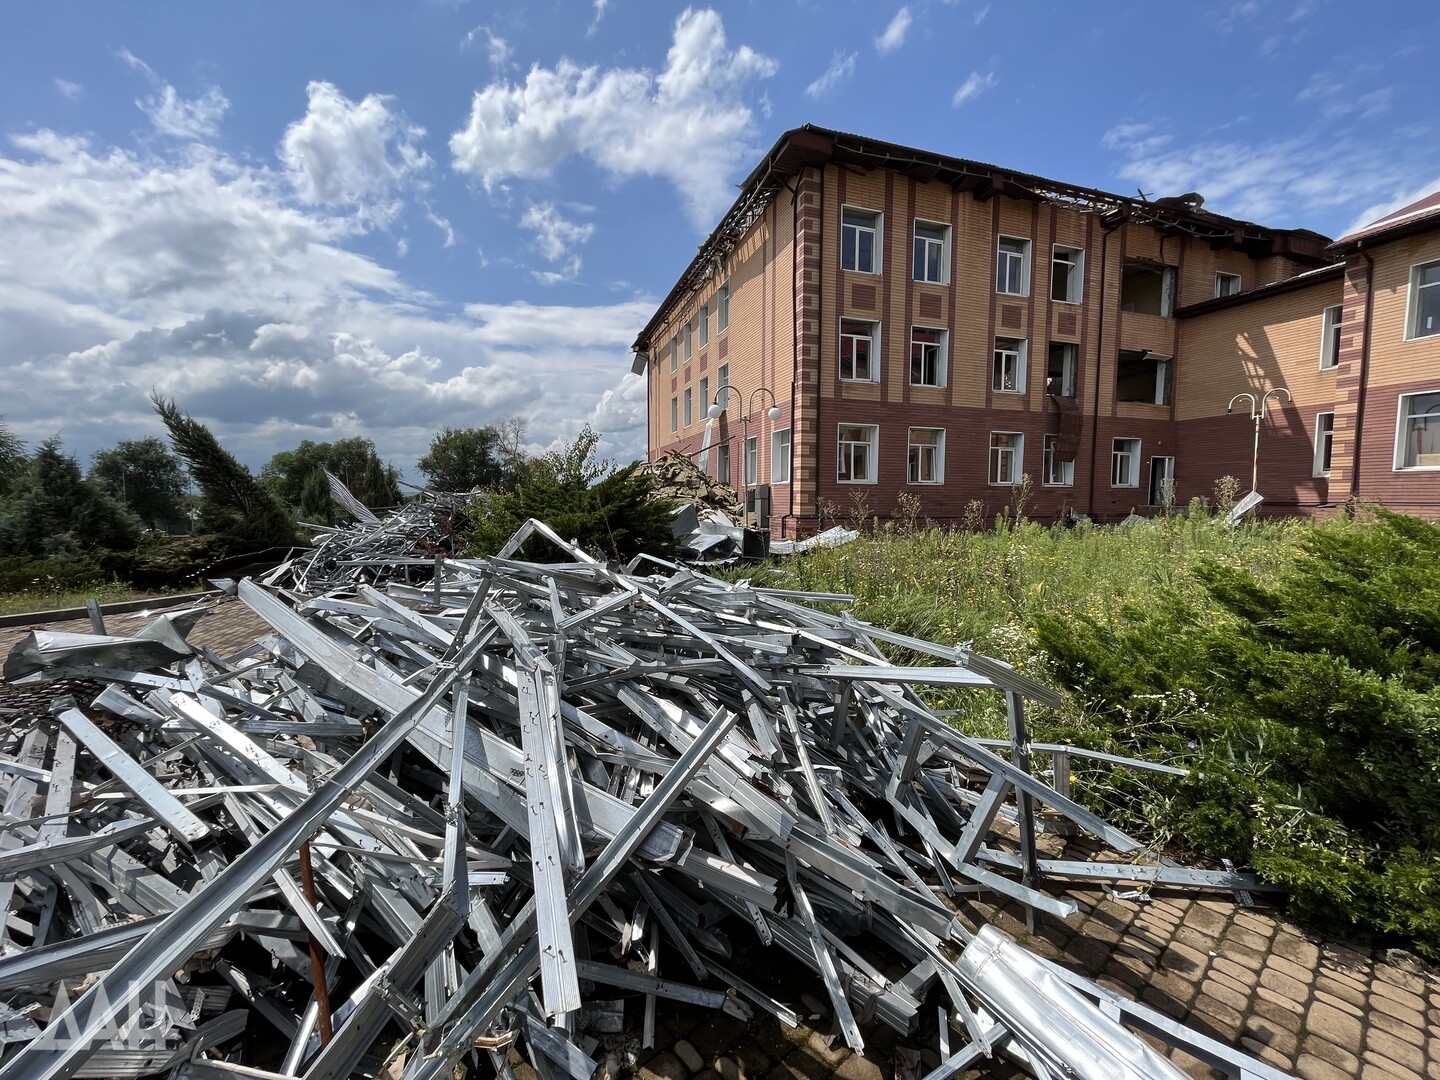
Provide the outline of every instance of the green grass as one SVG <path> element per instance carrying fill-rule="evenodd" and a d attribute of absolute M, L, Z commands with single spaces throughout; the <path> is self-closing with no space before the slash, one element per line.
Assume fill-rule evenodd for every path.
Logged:
<path fill-rule="evenodd" d="M 5 615 L 79 607 L 88 599 L 94 597 L 105 603 L 110 603 L 143 598 L 158 594 L 136 591 L 124 583 L 112 581 L 96 583 L 82 588 L 65 588 L 48 586 L 43 583 L 22 591 L 0 593 L 0 615 Z"/>

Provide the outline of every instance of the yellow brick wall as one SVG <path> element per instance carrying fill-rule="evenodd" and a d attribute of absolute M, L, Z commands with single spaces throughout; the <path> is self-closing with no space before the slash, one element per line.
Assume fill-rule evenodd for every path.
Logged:
<path fill-rule="evenodd" d="M 1440 233 L 1432 232 L 1379 246 L 1375 251 L 1372 323 L 1370 343 L 1370 381 L 1372 385 L 1410 384 L 1428 379 L 1440 388 L 1440 335 L 1406 341 L 1411 269 L 1415 264 L 1440 259 Z"/>

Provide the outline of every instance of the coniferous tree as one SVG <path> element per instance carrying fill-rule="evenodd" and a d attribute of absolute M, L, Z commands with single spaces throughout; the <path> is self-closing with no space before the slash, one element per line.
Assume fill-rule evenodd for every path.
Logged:
<path fill-rule="evenodd" d="M 74 457 L 62 453 L 60 439 L 56 435 L 41 445 L 0 506 L 0 553 L 70 561 L 105 550 L 129 550 L 135 546 L 139 529 L 138 521 L 115 499 L 84 478 Z"/>

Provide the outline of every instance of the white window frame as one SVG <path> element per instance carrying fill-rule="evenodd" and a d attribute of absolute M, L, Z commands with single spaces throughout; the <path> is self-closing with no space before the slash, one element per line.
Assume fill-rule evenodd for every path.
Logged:
<path fill-rule="evenodd" d="M 731 481 L 730 445 L 728 441 L 722 441 L 716 445 L 716 478 L 721 484 L 729 485 Z"/>
<path fill-rule="evenodd" d="M 687 321 L 683 329 L 684 351 L 684 359 L 687 363 L 693 358 L 694 344 L 693 338 L 694 334 L 694 319 Z"/>
<path fill-rule="evenodd" d="M 1217 271 L 1215 275 L 1215 290 L 1214 294 L 1216 298 L 1236 295 L 1243 290 L 1243 281 L 1240 274 L 1221 271 Z M 1233 288 L 1224 288 L 1228 283 L 1233 281 Z"/>
<path fill-rule="evenodd" d="M 949 284 L 950 246 L 951 229 L 948 224 L 918 218 L 914 220 L 912 251 L 912 276 L 915 281 L 943 285 Z M 922 276 L 915 272 L 918 259 L 919 248 L 924 243 L 927 256 L 923 264 L 928 275 L 929 255 L 932 248 L 939 246 L 937 277 Z M 922 227 L 939 230 L 941 235 L 938 240 L 931 237 L 922 238 L 919 234 Z"/>
<path fill-rule="evenodd" d="M 747 436 L 744 442 L 742 458 L 742 471 L 744 484 L 748 487 L 758 484 L 758 467 L 759 463 L 758 436 Z"/>
<path fill-rule="evenodd" d="M 670 344 L 670 370 L 672 374 L 678 372 L 679 366 L 679 343 L 678 334 L 672 337 Z"/>
<path fill-rule="evenodd" d="M 1084 270 L 1085 254 L 1084 249 L 1057 244 L 1052 246 L 1052 264 L 1051 297 L 1053 302 L 1077 305 L 1083 303 L 1084 285 Z M 1067 279 L 1067 295 L 1063 297 L 1055 296 L 1055 266 L 1063 262 L 1073 268 Z M 1062 253 L 1073 257 L 1073 259 L 1062 258 Z"/>
<path fill-rule="evenodd" d="M 995 292 L 1003 295 L 1030 296 L 1030 276 L 1031 242 L 1029 238 L 1001 235 L 997 237 Z M 1005 286 L 1011 285 L 1011 268 L 1016 257 L 1020 263 L 1020 271 L 1019 292 L 1007 287 L 1002 287 L 1002 276 Z M 1021 246 L 1020 252 L 1006 251 L 1003 246 L 1007 241 Z"/>
<path fill-rule="evenodd" d="M 698 344 L 701 349 L 705 348 L 709 342 L 709 304 L 702 304 L 699 309 L 698 317 L 699 331 L 698 337 L 699 339 Z"/>
<path fill-rule="evenodd" d="M 678 432 L 679 428 L 679 400 L 678 396 L 673 396 L 670 400 L 670 429 L 672 433 Z"/>
<path fill-rule="evenodd" d="M 1171 455 L 1155 455 L 1150 458 L 1150 479 L 1147 491 L 1147 506 L 1173 507 L 1175 499 L 1175 457 Z M 1170 485 L 1169 502 L 1163 501 L 1164 491 L 1156 491 L 1156 483 L 1155 470 L 1158 462 L 1168 463 L 1162 466 L 1164 474 L 1162 482 L 1168 481 Z M 1156 494 L 1161 495 L 1163 499 L 1155 499 Z"/>
<path fill-rule="evenodd" d="M 1045 376 L 1046 380 L 1046 394 L 1052 396 L 1072 398 L 1077 395 L 1078 345 L 1075 343 L 1051 341 L 1047 351 Z M 1050 387 L 1050 361 L 1049 352 L 1057 347 L 1064 349 L 1060 382 L 1060 394 L 1054 394 Z"/>
<path fill-rule="evenodd" d="M 791 476 L 791 428 L 773 430 L 771 438 L 771 484 L 789 484 Z"/>
<path fill-rule="evenodd" d="M 1440 425 L 1440 386 L 1433 390 L 1401 395 L 1398 402 L 1396 442 L 1394 464 L 1395 471 L 1432 471 L 1440 469 L 1440 454 L 1422 456 L 1435 457 L 1437 461 L 1421 463 L 1417 448 L 1417 460 L 1415 464 L 1407 464 L 1407 444 L 1412 442 L 1412 424 L 1419 418 L 1426 418 L 1424 422 L 1428 430 L 1431 423 Z M 1417 407 L 1409 403 L 1432 396 L 1436 401 L 1423 410 L 1411 411 Z"/>
<path fill-rule="evenodd" d="M 1322 335 L 1319 362 L 1319 370 L 1335 369 L 1339 365 L 1340 340 L 1343 323 L 1343 305 L 1331 305 L 1324 309 L 1322 320 Z"/>
<path fill-rule="evenodd" d="M 1026 390 L 1028 359 L 1028 340 L 997 336 L 992 354 L 992 393 L 1023 395 Z M 1013 387 L 1003 386 L 1004 380 L 1001 356 L 1013 357 L 1014 369 Z M 1002 342 L 1014 342 L 1016 349 L 1001 349 Z"/>
<path fill-rule="evenodd" d="M 1125 437 L 1117 437 L 1112 440 L 1111 488 L 1138 488 L 1142 458 L 1142 442 L 1139 438 Z M 1117 465 L 1122 455 L 1127 458 L 1126 473 L 1124 479 L 1117 483 Z M 1125 444 L 1123 450 L 1120 444 Z"/>
<path fill-rule="evenodd" d="M 907 484 L 932 486 L 944 483 L 944 463 L 945 429 L 932 427 L 910 427 L 907 433 Z M 917 461 L 925 456 L 928 450 L 931 477 L 927 479 L 917 479 Z M 916 434 L 922 432 L 934 437 L 932 441 L 916 443 Z"/>
<path fill-rule="evenodd" d="M 692 426 L 694 413 L 693 410 L 693 389 L 686 387 L 683 392 L 684 412 L 684 427 Z"/>
<path fill-rule="evenodd" d="M 837 425 L 837 483 L 848 484 L 876 484 L 878 475 L 878 424 L 850 424 L 842 423 Z M 854 477 L 855 447 L 865 447 L 866 476 Z M 846 438 L 847 434 L 853 435 L 864 432 L 864 439 Z M 847 461 L 851 475 L 846 476 Z"/>
<path fill-rule="evenodd" d="M 948 331 L 940 328 L 921 326 L 912 326 L 910 349 L 909 379 L 911 386 L 942 388 L 947 385 L 948 367 Z M 915 377 L 916 351 L 917 347 L 923 350 L 934 347 L 935 351 L 935 382 L 917 381 Z M 921 332 L 937 335 L 937 342 L 916 342 L 916 332 Z"/>
<path fill-rule="evenodd" d="M 1422 332 L 1419 323 L 1421 310 L 1420 295 L 1422 290 L 1436 290 L 1436 295 L 1440 297 L 1440 280 L 1421 286 L 1420 279 L 1424 272 L 1432 267 L 1440 271 L 1440 260 L 1429 260 L 1411 265 L 1407 295 L 1407 309 L 1405 325 L 1406 331 L 1405 340 L 1420 340 L 1440 335 L 1440 319 L 1434 328 Z"/>
<path fill-rule="evenodd" d="M 716 393 L 719 394 L 721 388 L 729 385 L 729 363 L 723 363 L 718 366 L 716 371 L 717 381 Z M 726 394 L 726 403 L 730 397 Z"/>
<path fill-rule="evenodd" d="M 839 347 L 837 351 L 837 374 L 841 382 L 875 383 L 879 381 L 880 373 L 880 324 L 876 321 L 860 319 L 842 318 L 840 322 Z M 852 343 L 852 353 L 849 361 L 851 374 L 847 376 L 845 372 L 846 359 L 844 355 L 844 350 L 847 339 L 856 344 L 862 340 L 868 342 L 866 361 L 868 371 L 864 377 L 856 375 L 854 348 Z M 846 331 L 846 324 L 867 327 L 869 331 L 866 335 Z"/>
<path fill-rule="evenodd" d="M 1009 431 L 992 431 L 990 435 L 988 466 L 988 481 L 991 486 L 1011 487 L 1019 485 L 1023 476 L 1024 452 L 1024 433 Z M 996 445 L 999 438 L 1013 438 L 1014 442 L 1012 446 Z M 1006 471 L 1002 464 L 1009 459 L 1010 479 L 1002 479 Z"/>
<path fill-rule="evenodd" d="M 848 204 L 841 207 L 841 240 L 840 263 L 842 271 L 878 275 L 882 273 L 883 213 L 862 206 Z M 868 268 L 860 266 L 860 235 L 863 231 L 871 234 L 871 264 Z M 867 226 L 859 222 L 850 222 L 845 219 L 851 214 L 871 218 L 871 224 Z M 855 265 L 847 267 L 846 263 L 852 246 Z M 850 236 L 853 230 L 854 236 L 853 243 Z"/>
<path fill-rule="evenodd" d="M 707 414 L 708 409 L 711 402 L 708 377 L 702 377 L 699 381 L 699 397 L 702 416 Z"/>
<path fill-rule="evenodd" d="M 1329 477 L 1333 465 L 1334 411 L 1316 413 L 1313 465 L 1311 474 L 1316 477 Z M 1326 466 L 1326 458 L 1330 458 L 1330 467 Z"/>
<path fill-rule="evenodd" d="M 1059 434 L 1054 433 L 1043 435 L 1042 446 L 1042 485 L 1048 487 L 1074 487 L 1074 460 L 1064 461 L 1057 458 Z"/>
<path fill-rule="evenodd" d="M 721 333 L 727 330 L 730 322 L 730 283 L 726 281 L 720 285 L 717 291 L 717 333 Z"/>

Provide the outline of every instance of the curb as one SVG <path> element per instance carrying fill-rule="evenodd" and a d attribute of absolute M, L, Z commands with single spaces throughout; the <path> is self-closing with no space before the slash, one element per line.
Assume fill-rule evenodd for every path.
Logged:
<path fill-rule="evenodd" d="M 173 607 L 222 594 L 215 590 L 118 602 L 101 605 L 101 614 L 121 614 L 152 609 L 160 609 Z M 38 623 L 87 618 L 88 608 L 79 607 L 0 615 L 0 628 L 28 625 Z"/>

